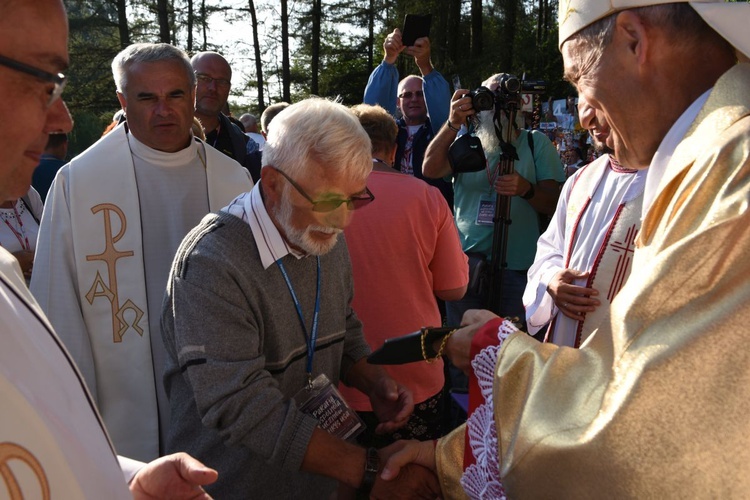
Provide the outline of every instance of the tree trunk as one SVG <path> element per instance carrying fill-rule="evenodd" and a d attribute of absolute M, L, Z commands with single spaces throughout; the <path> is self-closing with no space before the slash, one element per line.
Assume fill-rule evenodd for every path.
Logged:
<path fill-rule="evenodd" d="M 499 69 L 504 72 L 512 72 L 514 60 L 514 44 L 517 26 L 517 18 L 518 0 L 505 0 L 503 3 L 503 16 L 504 20 L 501 38 L 501 46 L 502 50 L 500 54 Z"/>
<path fill-rule="evenodd" d="M 537 25 L 537 31 L 536 36 L 537 46 L 540 46 L 543 40 L 544 17 L 545 7 L 545 0 L 538 0 Z"/>
<path fill-rule="evenodd" d="M 320 50 L 322 15 L 322 9 L 321 0 L 313 0 L 312 17 L 312 36 L 311 59 L 311 70 L 312 74 L 310 92 L 314 95 L 319 95 L 319 72 Z"/>
<path fill-rule="evenodd" d="M 259 39 L 257 15 L 253 0 L 249 0 L 249 11 L 250 9 L 252 27 L 256 69 L 258 93 L 258 107 L 261 112 L 265 109 L 264 96 L 264 84 L 260 45 Z"/>
<path fill-rule="evenodd" d="M 290 85 L 291 85 L 291 77 L 289 51 L 289 31 L 288 0 L 281 0 L 281 24 L 282 32 L 281 36 L 282 42 L 282 97 L 284 101 L 289 102 L 291 101 Z"/>
<path fill-rule="evenodd" d="M 201 14 L 202 32 L 203 38 L 202 47 L 202 51 L 207 51 L 207 17 L 205 0 L 201 0 Z"/>
<path fill-rule="evenodd" d="M 473 57 L 477 57 L 481 55 L 483 50 L 483 45 L 482 26 L 483 22 L 482 15 L 482 0 L 471 0 L 471 54 Z"/>
<path fill-rule="evenodd" d="M 193 0 L 187 0 L 187 52 L 192 54 L 193 48 L 193 31 L 194 19 L 193 4 Z"/>
<path fill-rule="evenodd" d="M 368 60 L 367 73 L 369 74 L 373 71 L 374 67 L 374 44 L 375 38 L 374 34 L 375 16 L 375 0 L 369 0 L 369 8 L 367 13 L 368 17 Z"/>
<path fill-rule="evenodd" d="M 130 45 L 129 30 L 127 17 L 126 0 L 117 0 L 116 3 L 118 15 L 118 25 L 120 40 L 120 45 L 123 49 Z"/>
<path fill-rule="evenodd" d="M 157 0 L 157 14 L 159 29 L 159 41 L 163 43 L 171 43 L 170 27 L 168 7 L 168 0 Z"/>
<path fill-rule="evenodd" d="M 450 0 L 448 16 L 448 26 L 446 44 L 447 42 L 447 51 L 448 57 L 452 64 L 460 59 L 460 42 L 461 34 L 460 30 L 461 12 L 461 0 Z"/>

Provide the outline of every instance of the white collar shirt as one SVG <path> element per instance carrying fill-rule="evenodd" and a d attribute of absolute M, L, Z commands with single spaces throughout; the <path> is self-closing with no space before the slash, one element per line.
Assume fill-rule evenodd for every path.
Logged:
<path fill-rule="evenodd" d="M 672 157 L 676 149 L 682 140 L 697 116 L 700 110 L 706 102 L 710 93 L 711 89 L 709 89 L 692 103 L 683 113 L 680 117 L 673 125 L 662 141 L 653 157 L 648 170 L 644 192 L 644 197 L 642 209 L 642 219 L 646 214 L 659 192 L 661 180 Z"/>
<path fill-rule="evenodd" d="M 249 224 L 257 245 L 263 267 L 266 269 L 277 261 L 290 254 L 299 259 L 306 255 L 290 247 L 272 220 L 263 202 L 261 191 L 261 183 L 257 182 L 250 192 L 244 193 L 236 198 L 226 207 L 221 210 L 237 217 Z"/>

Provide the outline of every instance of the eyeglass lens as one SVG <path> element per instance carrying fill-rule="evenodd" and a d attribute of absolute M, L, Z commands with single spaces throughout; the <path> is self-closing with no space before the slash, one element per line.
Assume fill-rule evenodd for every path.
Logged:
<path fill-rule="evenodd" d="M 67 83 L 67 77 L 61 73 L 50 73 L 40 69 L 0 55 L 0 65 L 4 66 L 39 79 L 43 81 L 54 85 L 47 104 L 49 108 L 61 95 Z"/>
<path fill-rule="evenodd" d="M 231 85 L 230 81 L 223 79 L 217 79 L 205 74 L 196 74 L 196 78 L 207 85 L 209 85 L 213 82 L 215 82 L 217 86 L 222 86 L 226 87 Z"/>
<path fill-rule="evenodd" d="M 399 97 L 403 99 L 410 99 L 415 95 L 418 97 L 422 97 L 424 96 L 424 92 L 420 90 L 415 92 L 407 91 L 402 93 Z"/>

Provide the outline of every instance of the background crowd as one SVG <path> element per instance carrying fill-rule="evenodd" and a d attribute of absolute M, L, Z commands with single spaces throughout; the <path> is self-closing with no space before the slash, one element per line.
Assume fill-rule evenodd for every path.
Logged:
<path fill-rule="evenodd" d="M 580 96 L 528 109 L 508 73 L 492 72 L 477 90 L 451 85 L 432 63 L 429 36 L 407 43 L 397 28 L 383 42 L 384 59 L 373 71 L 357 107 L 315 96 L 269 106 L 261 116 L 232 116 L 227 107 L 233 70 L 224 55 L 207 50 L 190 56 L 168 43 L 136 43 L 123 48 L 110 64 L 120 110 L 97 142 L 68 161 L 66 137 L 74 127 L 61 96 L 66 83 L 67 29 L 64 7 L 56 0 L 20 6 L 0 1 L 0 83 L 33 109 L 19 125 L 29 131 L 6 139 L 9 167 L 0 180 L 0 262 L 4 341 L 1 451 L 36 472 L 17 483 L 98 496 L 116 483 L 120 467 L 133 492 L 159 496 L 170 490 L 228 498 L 312 498 L 476 496 L 548 496 L 552 491 L 622 493 L 663 491 L 742 492 L 749 485 L 719 458 L 744 432 L 743 404 L 732 392 L 745 387 L 744 353 L 724 351 L 723 332 L 741 332 L 748 288 L 725 265 L 742 269 L 746 207 L 748 41 L 733 26 L 733 14 L 748 14 L 747 5 L 632 2 L 640 9 L 602 9 L 589 0 L 560 10 L 560 44 L 567 77 Z M 423 334 L 411 344 L 422 354 L 397 367 L 368 363 L 367 355 L 392 337 L 446 324 L 452 327 L 434 341 Z M 683 485 L 678 478 L 693 466 L 696 440 L 710 470 L 701 486 Z M 454 395 L 471 390 L 468 425 L 446 417 Z M 657 432 L 653 456 L 634 461 L 633 442 L 644 444 L 643 426 Z M 720 413 L 726 417 L 725 432 L 694 434 L 697 422 Z M 704 74 L 679 89 L 663 88 L 663 82 L 693 74 L 699 65 Z M 45 29 L 26 46 L 16 31 L 34 23 Z M 718 394 L 723 402 L 688 417 L 685 410 Z M 420 74 L 401 77 L 395 61 L 411 57 Z M 736 238 L 736 246 L 708 253 L 717 237 Z M 697 382 L 691 367 L 722 363 Z M 581 467 L 600 470 L 588 480 L 570 482 Z M 552 461 L 548 483 L 534 482 L 534 474 Z M 665 389 L 671 378 L 690 388 L 686 395 Z M 719 293 L 684 285 L 687 275 Z M 40 84 L 18 91 L 14 84 L 23 77 Z M 711 328 L 696 320 L 695 308 L 715 322 Z M 683 61 L 698 46 L 704 53 L 688 66 Z M 607 81 L 604 70 L 621 72 L 622 79 Z M 688 37 L 684 47 L 673 44 L 670 37 Z"/>

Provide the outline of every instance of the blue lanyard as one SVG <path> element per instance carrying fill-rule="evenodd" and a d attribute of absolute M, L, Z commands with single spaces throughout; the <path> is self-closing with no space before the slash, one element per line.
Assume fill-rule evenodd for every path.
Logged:
<path fill-rule="evenodd" d="M 308 377 L 308 386 L 312 386 L 312 372 L 314 351 L 318 334 L 320 302 L 320 292 L 321 276 L 320 257 L 317 255 L 317 281 L 315 305 L 312 327 L 310 335 L 308 335 L 301 306 L 285 268 L 279 258 L 276 262 L 285 280 L 296 308 L 301 327 L 305 335 L 307 343 L 307 362 L 306 369 Z"/>

